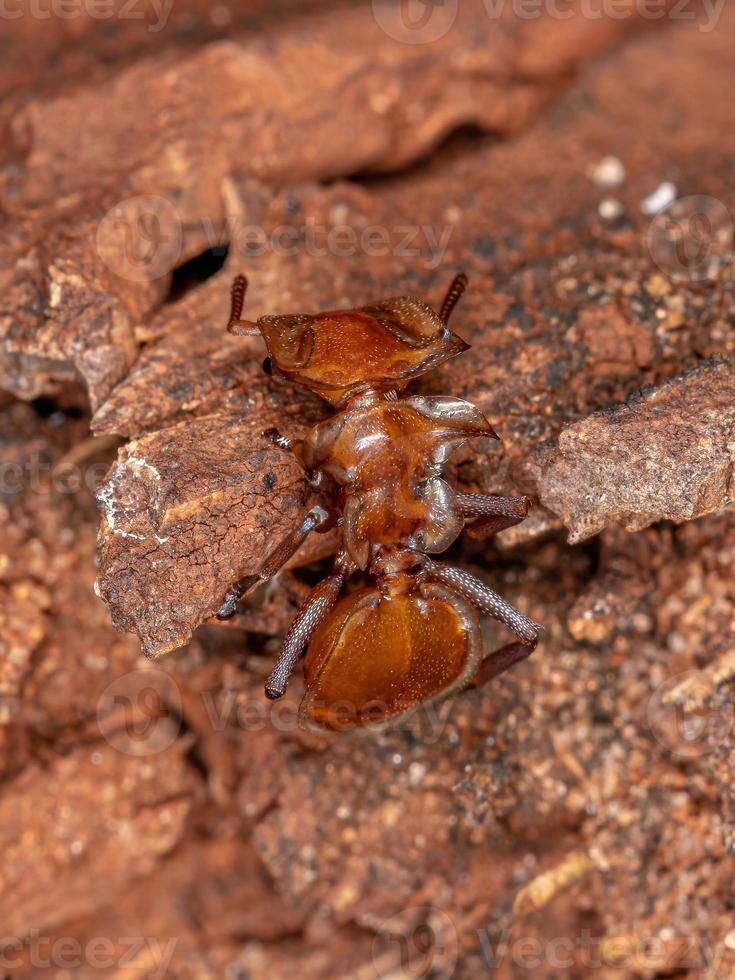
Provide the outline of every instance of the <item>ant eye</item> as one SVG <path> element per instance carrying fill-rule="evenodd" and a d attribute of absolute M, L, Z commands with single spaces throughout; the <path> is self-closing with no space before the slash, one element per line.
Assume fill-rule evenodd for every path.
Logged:
<path fill-rule="evenodd" d="M 272 376 L 273 370 L 272 360 L 270 356 L 267 356 L 264 360 L 262 366 L 263 370 L 267 375 Z"/>

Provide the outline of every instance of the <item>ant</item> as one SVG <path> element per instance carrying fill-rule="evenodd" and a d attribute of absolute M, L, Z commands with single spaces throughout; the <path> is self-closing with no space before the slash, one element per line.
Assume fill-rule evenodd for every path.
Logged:
<path fill-rule="evenodd" d="M 451 283 L 438 314 L 415 296 L 394 297 L 359 309 L 306 314 L 261 316 L 256 323 L 241 319 L 248 280 L 242 275 L 233 280 L 229 333 L 262 336 L 268 351 L 263 367 L 274 376 L 305 387 L 330 403 L 336 414 L 314 426 L 299 443 L 271 428 L 263 434 L 277 446 L 295 453 L 313 489 L 321 492 L 323 502 L 308 511 L 298 526 L 267 555 L 258 575 L 242 578 L 229 589 L 216 616 L 223 620 L 233 615 L 240 598 L 277 573 L 310 534 L 340 527 L 341 543 L 332 571 L 307 595 L 287 633 L 265 687 L 267 698 L 280 699 L 299 659 L 304 656 L 305 691 L 298 718 L 304 727 L 324 731 L 369 724 L 379 727 L 400 721 L 423 704 L 434 704 L 470 686 L 481 686 L 533 652 L 542 628 L 469 572 L 428 557 L 445 550 L 468 524 L 471 535 L 483 539 L 524 520 L 528 512 L 528 498 L 456 492 L 441 477 L 449 454 L 471 437 L 500 438 L 477 407 L 451 396 L 403 395 L 407 383 L 470 348 L 448 325 L 451 313 L 467 286 L 467 276 L 459 273 Z M 478 613 L 498 619 L 519 638 L 484 657 Z M 349 575 L 366 570 L 374 583 L 340 597 Z"/>

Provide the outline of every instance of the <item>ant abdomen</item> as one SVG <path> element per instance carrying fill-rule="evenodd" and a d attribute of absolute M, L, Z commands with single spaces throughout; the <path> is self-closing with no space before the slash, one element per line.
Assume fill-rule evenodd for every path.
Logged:
<path fill-rule="evenodd" d="M 433 704 L 466 687 L 479 668 L 482 652 L 479 622 L 469 603 L 442 585 L 423 583 L 416 591 L 386 598 L 374 588 L 362 588 L 341 599 L 311 639 L 304 663 L 305 689 L 299 717 L 305 727 L 338 731 L 367 725 L 382 726 L 405 720 L 420 706 Z"/>

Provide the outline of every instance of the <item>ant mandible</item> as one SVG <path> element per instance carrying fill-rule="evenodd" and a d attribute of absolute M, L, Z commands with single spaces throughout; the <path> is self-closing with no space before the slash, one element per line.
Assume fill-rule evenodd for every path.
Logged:
<path fill-rule="evenodd" d="M 303 726 L 321 731 L 397 723 L 422 705 L 437 703 L 471 685 L 482 685 L 534 651 L 542 628 L 474 575 L 428 556 L 446 550 L 468 522 L 471 535 L 482 539 L 522 521 L 528 514 L 528 498 L 455 492 L 441 476 L 449 454 L 466 440 L 477 437 L 499 438 L 483 414 L 472 404 L 456 397 L 401 394 L 407 383 L 470 348 L 448 325 L 450 314 L 467 286 L 467 278 L 462 273 L 454 278 L 438 313 L 413 296 L 393 298 L 359 309 L 307 314 L 262 316 L 255 323 L 241 319 L 247 281 L 243 275 L 233 281 L 229 333 L 263 336 L 268 352 L 264 366 L 274 376 L 307 387 L 333 405 L 336 414 L 312 427 L 303 441 L 294 442 L 273 428 L 263 433 L 279 447 L 294 452 L 323 501 L 308 512 L 298 526 L 268 554 L 257 576 L 241 577 L 228 591 L 217 616 L 222 619 L 232 616 L 241 597 L 277 573 L 312 532 L 340 528 L 341 544 L 331 572 L 307 596 L 288 631 L 264 692 L 270 700 L 280 698 L 299 659 L 304 655 L 305 692 L 298 715 Z M 493 616 L 519 638 L 484 657 L 478 614 Z M 367 572 L 374 583 L 340 597 L 347 577 L 359 570 Z"/>

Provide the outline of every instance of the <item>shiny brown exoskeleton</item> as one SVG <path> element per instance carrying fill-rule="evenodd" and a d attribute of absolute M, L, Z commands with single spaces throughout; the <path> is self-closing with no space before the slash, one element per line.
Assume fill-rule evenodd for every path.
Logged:
<path fill-rule="evenodd" d="M 260 317 L 256 324 L 240 319 L 247 283 L 242 275 L 233 282 L 230 333 L 263 335 L 268 351 L 265 367 L 278 377 L 308 387 L 332 404 L 336 414 L 313 427 L 298 445 L 271 429 L 267 434 L 278 446 L 295 451 L 314 489 L 321 491 L 324 500 L 305 515 L 298 528 L 268 554 L 258 576 L 241 579 L 230 588 L 217 615 L 227 619 L 245 593 L 277 573 L 311 532 L 339 526 L 342 540 L 332 571 L 306 598 L 289 630 L 265 688 L 269 699 L 281 698 L 297 661 L 304 655 L 305 691 L 299 715 L 304 726 L 321 730 L 396 722 L 423 704 L 438 702 L 472 684 L 484 683 L 531 653 L 542 629 L 471 573 L 427 557 L 446 550 L 469 521 L 471 533 L 483 539 L 526 518 L 527 498 L 455 492 L 441 475 L 450 452 L 471 437 L 498 437 L 483 414 L 469 402 L 453 397 L 400 394 L 409 382 L 469 347 L 448 327 L 449 315 L 466 287 L 466 276 L 458 275 L 451 285 L 438 314 L 415 297 L 392 298 L 362 309 Z M 510 628 L 519 639 L 484 657 L 477 613 L 491 615 Z M 375 583 L 340 598 L 347 576 L 358 570 L 366 571 Z"/>

